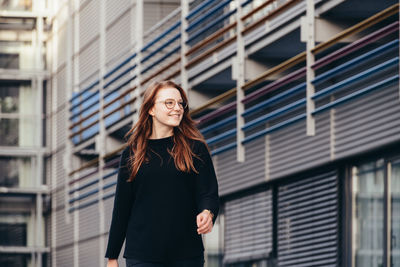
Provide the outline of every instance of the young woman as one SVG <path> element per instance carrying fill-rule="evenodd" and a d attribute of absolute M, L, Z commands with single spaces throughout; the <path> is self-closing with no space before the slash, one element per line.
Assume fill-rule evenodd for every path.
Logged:
<path fill-rule="evenodd" d="M 126 238 L 124 254 L 127 266 L 154 267 L 196 267 L 204 265 L 203 247 L 201 235 L 211 231 L 219 210 L 218 184 L 208 147 L 202 135 L 196 128 L 189 114 L 187 97 L 182 88 L 170 81 L 152 83 L 145 91 L 138 121 L 126 135 L 130 137 L 121 155 L 112 218 L 106 255 L 109 267 L 119 266 L 117 260 L 123 243 Z"/>

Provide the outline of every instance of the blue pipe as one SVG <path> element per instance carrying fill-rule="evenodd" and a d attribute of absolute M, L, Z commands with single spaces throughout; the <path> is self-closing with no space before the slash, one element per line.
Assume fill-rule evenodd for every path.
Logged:
<path fill-rule="evenodd" d="M 247 117 L 247 116 L 256 112 L 268 106 L 269 105 L 284 99 L 285 98 L 292 95 L 296 94 L 296 93 L 306 89 L 306 83 L 302 83 L 282 93 L 277 95 L 255 105 L 250 108 L 246 109 L 242 114 L 243 117 Z"/>
<path fill-rule="evenodd" d="M 379 82 L 369 86 L 361 90 L 352 93 L 346 96 L 331 102 L 330 103 L 315 109 L 312 113 L 312 115 L 314 115 L 321 112 L 331 108 L 347 102 L 356 98 L 362 96 L 375 90 L 381 88 L 399 80 L 399 75 L 396 75 Z"/>
<path fill-rule="evenodd" d="M 365 71 L 351 77 L 331 86 L 324 89 L 316 93 L 312 96 L 312 99 L 317 99 L 327 95 L 345 86 L 349 85 L 353 83 L 369 76 L 385 69 L 391 66 L 398 64 L 400 58 L 396 57 L 392 59 L 384 62 L 378 65 L 368 69 Z"/>
<path fill-rule="evenodd" d="M 319 84 L 326 80 L 347 70 L 357 66 L 357 64 L 362 63 L 360 62 L 368 61 L 384 53 L 388 52 L 392 49 L 394 48 L 398 48 L 399 40 L 394 40 L 373 50 L 366 53 L 345 63 L 317 76 L 311 83 L 315 85 Z"/>
<path fill-rule="evenodd" d="M 283 114 L 288 111 L 292 110 L 305 104 L 306 104 L 306 98 L 304 98 L 283 107 L 272 112 L 257 118 L 245 124 L 241 129 L 243 130 L 247 130 L 255 127 L 262 123 L 263 123 L 271 119 L 279 116 Z"/>

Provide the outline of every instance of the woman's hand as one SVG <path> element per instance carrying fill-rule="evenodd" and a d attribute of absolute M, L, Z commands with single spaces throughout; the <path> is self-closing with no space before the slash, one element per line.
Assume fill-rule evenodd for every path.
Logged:
<path fill-rule="evenodd" d="M 118 267 L 118 260 L 116 259 L 108 259 L 107 263 L 107 267 Z"/>
<path fill-rule="evenodd" d="M 210 232 L 211 232 L 213 226 L 212 217 L 212 213 L 208 210 L 204 210 L 199 214 L 198 214 L 196 219 L 198 228 L 197 229 L 198 234 L 206 234 Z"/>

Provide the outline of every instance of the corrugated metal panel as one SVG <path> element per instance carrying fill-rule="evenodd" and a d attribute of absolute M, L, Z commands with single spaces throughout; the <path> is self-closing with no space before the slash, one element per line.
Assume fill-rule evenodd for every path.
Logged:
<path fill-rule="evenodd" d="M 67 106 L 64 105 L 62 109 L 57 112 L 56 128 L 57 138 L 57 142 L 56 146 L 57 148 L 63 146 L 65 146 L 67 139 L 67 134 L 69 131 L 67 127 L 68 125 L 66 122 L 68 121 L 68 117 Z"/>
<path fill-rule="evenodd" d="M 94 238 L 85 242 L 81 242 L 78 244 L 79 248 L 79 266 L 100 266 L 99 262 L 100 258 L 99 253 L 99 245 L 100 243 L 98 238 Z"/>
<path fill-rule="evenodd" d="M 84 7 L 80 10 L 79 17 L 79 45 L 80 49 L 88 44 L 93 38 L 99 34 L 100 28 L 99 29 L 100 23 L 99 24 L 100 16 L 100 2 L 97 0 L 92 0 L 87 4 L 85 3 Z"/>
<path fill-rule="evenodd" d="M 61 210 L 56 211 L 56 246 L 58 247 L 67 245 L 73 243 L 73 226 L 74 214 L 70 213 L 71 219 L 71 220 L 69 224 L 66 223 L 66 213 L 65 209 L 61 209 Z"/>
<path fill-rule="evenodd" d="M 232 149 L 220 154 L 215 157 L 216 172 L 218 179 L 220 195 L 225 195 L 229 193 L 255 185 L 265 181 L 265 138 L 260 138 L 245 144 L 245 163 L 236 162 L 236 149 Z"/>
<path fill-rule="evenodd" d="M 99 207 L 97 202 L 96 204 L 94 204 L 79 210 L 79 239 L 81 240 L 92 237 L 98 235 L 100 230 L 99 227 Z"/>
<path fill-rule="evenodd" d="M 144 17 L 143 15 L 144 23 L 144 33 L 159 21 L 165 17 L 174 10 L 180 6 L 180 1 L 176 1 L 176 4 L 170 2 L 166 3 L 162 1 L 153 1 L 149 3 L 145 2 L 143 7 L 144 11 Z"/>
<path fill-rule="evenodd" d="M 99 69 L 99 52 L 99 39 L 97 39 L 81 52 L 80 51 L 79 58 L 79 83 L 81 83 L 89 77 L 94 75 Z M 95 80 L 99 77 L 95 77 L 94 81 Z"/>
<path fill-rule="evenodd" d="M 304 120 L 293 125 L 287 127 L 270 135 L 269 160 L 270 164 L 269 171 L 270 178 L 274 179 L 316 166 L 319 164 L 328 162 L 330 159 L 330 119 L 329 111 L 316 117 L 316 132 L 315 136 L 306 136 L 306 121 Z"/>
<path fill-rule="evenodd" d="M 113 1 L 106 1 L 106 23 L 107 27 L 110 23 L 113 23 L 116 19 L 120 17 L 122 13 L 126 12 L 130 8 L 132 0 L 115 0 Z"/>
<path fill-rule="evenodd" d="M 111 225 L 112 213 L 114 201 L 114 197 L 110 198 L 109 198 L 104 201 L 104 205 L 105 221 L 105 230 L 108 232 L 110 228 Z M 114 186 L 114 190 L 115 192 L 115 188 Z"/>
<path fill-rule="evenodd" d="M 398 83 L 391 86 L 377 91 L 362 98 L 358 99 L 343 106 L 338 107 L 335 112 L 335 158 L 341 158 L 353 154 L 363 152 L 396 141 L 400 140 L 400 113 L 399 94 Z"/>
<path fill-rule="evenodd" d="M 58 189 L 52 193 L 53 199 L 54 201 L 55 199 L 55 205 L 57 208 L 61 207 L 65 205 L 65 187 L 59 187 L 59 189 Z"/>
<path fill-rule="evenodd" d="M 304 267 L 309 266 L 338 266 L 338 223 L 339 219 L 338 204 L 338 182 L 336 172 L 330 172 L 328 173 L 280 186 L 278 192 L 278 266 Z"/>
<path fill-rule="evenodd" d="M 73 264 L 73 246 L 69 246 L 61 249 L 56 249 L 55 266 L 60 267 L 71 267 Z"/>
<path fill-rule="evenodd" d="M 272 195 L 270 190 L 226 202 L 225 207 L 225 249 L 224 262 L 228 263 L 244 261 L 252 259 L 256 259 L 267 258 L 272 248 Z"/>
<path fill-rule="evenodd" d="M 107 29 L 106 34 L 106 61 L 107 63 L 119 54 L 125 51 L 131 47 L 131 31 L 132 33 L 131 27 L 133 27 L 134 23 L 131 19 L 131 13 L 128 9 L 128 12 L 124 13 L 121 17 L 119 17 L 115 23 Z"/>
<path fill-rule="evenodd" d="M 56 75 L 57 83 L 57 89 L 56 87 L 57 93 L 56 92 L 57 100 L 57 104 L 56 102 L 57 107 L 59 107 L 67 101 L 66 96 L 66 90 L 67 92 L 66 84 L 67 86 L 66 79 L 66 69 L 65 67 L 61 69 L 60 69 Z"/>
<path fill-rule="evenodd" d="M 67 48 L 67 25 L 62 25 L 57 34 L 57 42 L 53 43 L 57 45 L 57 53 L 57 68 L 64 64 L 65 64 L 66 60 L 67 52 L 66 54 Z"/>
<path fill-rule="evenodd" d="M 55 165 L 56 171 L 56 186 L 64 186 L 65 182 L 67 178 L 66 172 L 63 165 L 63 159 L 65 151 L 65 149 L 64 149 L 57 151 L 54 155 L 56 166 Z"/>

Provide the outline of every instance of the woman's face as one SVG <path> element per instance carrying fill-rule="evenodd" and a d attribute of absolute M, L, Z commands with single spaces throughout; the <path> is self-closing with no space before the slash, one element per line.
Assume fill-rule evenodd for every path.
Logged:
<path fill-rule="evenodd" d="M 153 118 L 153 127 L 175 127 L 179 125 L 183 117 L 184 110 L 181 106 L 183 100 L 180 93 L 178 89 L 174 88 L 164 88 L 159 90 L 155 98 L 155 102 L 154 106 L 150 109 L 149 113 Z"/>

